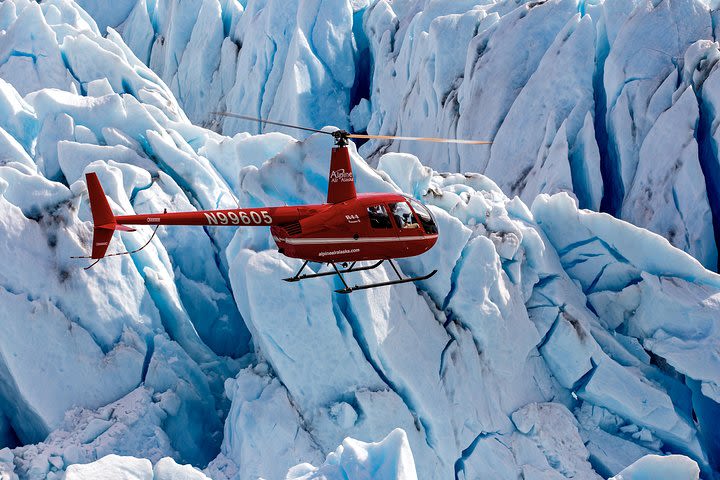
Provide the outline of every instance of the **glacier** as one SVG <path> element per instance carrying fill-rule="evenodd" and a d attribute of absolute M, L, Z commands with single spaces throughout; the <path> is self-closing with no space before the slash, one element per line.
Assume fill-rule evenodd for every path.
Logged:
<path fill-rule="evenodd" d="M 661 455 L 691 475 L 719 476 L 720 335 L 720 276 L 714 273 L 713 186 L 702 179 L 712 171 L 715 43 L 696 39 L 713 33 L 706 4 L 693 1 L 663 2 L 634 10 L 630 3 L 551 1 L 534 5 L 512 1 L 481 5 L 470 2 L 305 2 L 285 10 L 282 2 L 122 2 L 110 13 L 91 2 L 7 0 L 0 5 L 0 213 L 0 479 L 99 478 L 103 474 L 147 479 L 334 478 L 643 478 Z M 327 124 L 369 132 L 471 136 L 491 134 L 497 141 L 488 152 L 370 143 L 350 150 L 358 191 L 403 191 L 429 205 L 442 233 L 434 250 L 399 263 L 407 275 L 439 269 L 428 281 L 337 296 L 337 279 L 317 279 L 293 285 L 278 281 L 300 265 L 276 252 L 268 229 L 166 227 L 116 235 L 113 252 L 147 248 L 82 269 L 92 230 L 83 173 L 96 171 L 117 214 L 321 202 L 325 199 L 330 138 L 288 131 L 261 133 L 257 125 L 218 121 L 210 112 L 227 107 L 323 128 Z M 646 33 L 646 22 L 670 22 L 680 14 L 689 20 L 672 58 L 684 61 L 675 71 L 647 58 L 636 66 L 621 52 Z M 605 58 L 605 91 L 616 91 L 605 127 L 597 123 L 597 72 L 590 58 L 564 69 L 583 50 Z M 496 82 L 528 28 L 539 42 L 509 88 Z M 658 89 L 652 100 L 634 96 L 647 90 L 622 77 L 633 68 L 648 69 Z M 597 211 L 613 189 L 623 189 L 621 220 Z M 525 182 L 499 162 L 511 147 L 528 171 Z M 627 112 L 639 112 L 644 105 L 642 134 L 626 143 Z M 568 78 L 563 96 L 553 97 L 545 78 L 558 70 Z M 459 113 L 480 108 L 476 98 L 489 106 L 480 124 Z M 353 274 L 363 281 L 387 280 L 387 270 Z M 467 61 L 451 35 L 453 31 L 473 47 Z M 505 117 L 529 130 L 519 143 Z M 599 125 L 618 150 L 597 143 Z M 543 95 L 556 103 L 537 106 Z M 252 64 L 256 78 L 244 76 Z"/>
<path fill-rule="evenodd" d="M 714 3 L 703 0 L 673 0 L 655 1 L 573 0 L 525 1 L 353 0 L 286 2 L 208 0 L 182 3 L 171 0 L 127 0 L 113 14 L 103 13 L 99 2 L 85 0 L 80 4 L 97 14 L 101 27 L 120 34 L 132 51 L 164 80 L 192 121 L 227 134 L 277 130 L 303 136 L 302 132 L 230 118 L 221 119 L 212 112 L 224 109 L 319 128 L 329 124 L 373 134 L 492 139 L 490 148 L 371 139 L 360 151 L 374 167 L 385 152 L 407 152 L 418 156 L 424 164 L 441 171 L 484 173 L 494 179 L 507 195 L 518 195 L 529 204 L 538 193 L 573 192 L 581 207 L 606 212 L 665 236 L 672 244 L 698 258 L 706 267 L 717 271 L 718 180 L 716 72 L 720 52 L 716 39 Z"/>

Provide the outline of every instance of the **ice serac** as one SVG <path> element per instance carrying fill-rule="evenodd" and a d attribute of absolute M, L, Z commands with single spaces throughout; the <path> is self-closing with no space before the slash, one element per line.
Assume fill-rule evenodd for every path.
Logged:
<path fill-rule="evenodd" d="M 380 160 L 384 170 L 380 176 L 366 168 L 351 149 L 357 181 L 361 189 L 392 190 L 397 184 L 429 203 L 448 235 L 428 258 L 406 259 L 402 268 L 413 273 L 437 262 L 454 264 L 437 275 L 439 279 L 422 283 L 428 294 L 419 296 L 411 286 L 373 291 L 349 297 L 328 296 L 336 281 L 328 279 L 294 285 L 277 284 L 277 279 L 291 275 L 300 263 L 263 250 L 270 246 L 268 236 L 240 230 L 227 250 L 231 281 L 238 305 L 253 333 L 256 353 L 267 361 L 285 386 L 304 422 L 297 427 L 310 433 L 321 451 L 329 452 L 348 434 L 365 441 L 378 439 L 395 426 L 405 429 L 422 478 L 441 478 L 457 470 L 458 459 L 465 458 L 484 431 L 507 436 L 516 430 L 507 417 L 529 402 L 547 402 L 562 391 L 536 350 L 548 328 L 541 333 L 538 324 L 529 317 L 524 303 L 532 296 L 533 285 L 544 268 L 562 270 L 558 260 L 544 259 L 543 241 L 532 221 L 532 216 L 520 200 L 509 201 L 495 184 L 485 177 L 473 175 L 439 175 L 421 166 L 413 156 L 390 154 Z M 317 134 L 258 167 L 248 168 L 241 181 L 251 202 L 270 203 L 288 194 L 300 195 L 297 201 L 308 202 L 323 198 L 325 185 L 315 177 L 326 169 L 328 140 Z M 387 272 L 381 270 L 348 280 L 354 282 L 387 279 Z M 223 448 L 225 461 L 240 462 L 243 457 L 228 447 L 227 436 Z M 294 179 L 297 189 L 275 188 L 278 178 Z M 237 438 L 250 438 L 256 427 L 235 428 Z M 570 386 L 585 373 L 585 369 L 566 382 Z M 586 303 L 580 290 L 572 301 Z M 568 278 L 566 288 L 576 288 Z M 297 308 L 304 303 L 313 307 Z"/>
<path fill-rule="evenodd" d="M 694 58 L 696 42 L 713 43 L 713 14 L 704 0 L 641 2 L 554 0 L 545 2 L 411 1 L 342 2 L 310 1 L 290 4 L 270 2 L 139 0 L 118 30 L 132 51 L 167 83 L 192 121 L 230 134 L 283 129 L 242 120 L 216 117 L 212 111 L 226 110 L 321 128 L 326 123 L 376 134 L 492 139 L 493 146 L 450 145 L 400 141 L 369 141 L 360 149 L 373 166 L 387 150 L 416 153 L 423 162 L 441 171 L 477 171 L 492 176 L 508 195 L 518 194 L 529 204 L 537 193 L 573 192 L 582 208 L 602 209 L 655 231 L 714 269 L 716 233 L 720 216 L 720 170 L 713 124 L 717 124 L 712 91 L 700 88 L 714 67 L 713 55 Z M 660 178 L 674 163 L 675 151 L 661 150 L 657 139 L 670 120 L 665 112 L 680 99 L 672 114 L 678 121 L 696 123 L 697 151 L 682 138 L 673 138 L 684 160 L 674 182 Z M 665 193 L 655 199 L 675 197 L 676 201 L 644 208 L 639 191 L 653 183 Z M 691 86 L 700 102 L 698 119 L 686 109 L 688 100 L 673 90 Z M 646 159 L 657 152 L 667 168 L 648 169 Z M 82 2 L 97 14 L 100 25 L 111 23 L 93 1 Z M 708 200 L 685 184 L 706 184 Z M 133 1 L 123 1 L 115 15 L 120 19 Z M 697 208 L 689 209 L 697 197 Z"/>
<path fill-rule="evenodd" d="M 0 295 L 4 308 L 2 321 L 4 333 L 1 347 L 2 353 L 2 396 L 10 410 L 11 423 L 23 442 L 33 443 L 41 440 L 62 421 L 65 410 L 80 402 L 91 407 L 99 407 L 119 398 L 122 394 L 139 384 L 144 356 L 144 346 L 140 340 L 128 331 L 114 348 L 105 354 L 85 329 L 73 324 L 51 301 L 28 301 L 24 295 L 11 293 L 5 288 L 1 288 Z M 64 346 L 67 342 L 78 346 L 80 354 L 73 356 L 66 355 Z M 43 376 L 56 379 L 52 384 L 41 384 L 36 381 Z M 38 339 L 45 339 L 44 345 L 39 348 Z M 53 392 L 48 391 L 52 385 L 59 385 Z M 11 319 L 31 319 L 25 323 Z M 38 358 L 38 351 L 43 351 L 41 362 Z M 28 339 L 34 339 L 34 345 L 28 344 Z M 58 378 L 65 379 L 58 383 Z"/>
<path fill-rule="evenodd" d="M 319 128 L 328 124 L 349 126 L 350 94 L 355 81 L 355 41 L 353 37 L 353 9 L 349 1 L 306 1 L 291 4 L 274 0 L 267 2 L 250 2 L 244 7 L 239 2 L 211 0 L 179 3 L 170 0 L 155 2 L 140 0 L 134 7 L 124 24 L 119 27 L 126 42 L 139 58 L 143 59 L 170 87 L 192 120 L 205 125 L 221 126 L 227 134 L 245 130 L 259 132 L 259 124 L 235 119 L 222 119 L 211 113 L 222 109 L 265 118 L 276 118 L 287 122 Z"/>
<path fill-rule="evenodd" d="M 54 8 L 58 14 L 57 8 L 31 2 L 26 5 L 15 11 L 12 19 L 4 19 L 10 24 L 0 29 L 0 77 L 14 85 L 23 96 L 42 87 L 55 88 L 72 91 L 79 91 L 79 85 L 65 65 L 63 55 L 56 39 L 56 34 L 48 24 L 53 21 L 62 22 L 56 13 L 47 20 L 43 12 L 43 6 L 47 12 Z M 7 2 L 6 13 L 10 18 L 10 9 L 16 5 L 14 2 Z M 90 18 L 90 24 L 85 23 L 86 27 L 94 28 L 94 23 Z"/>
<path fill-rule="evenodd" d="M 345 439 L 341 445 L 333 452 L 328 455 L 324 463 L 318 467 L 307 464 L 298 465 L 289 470 L 286 480 L 311 480 L 318 479 L 335 480 L 372 478 L 392 480 L 417 480 L 414 461 L 405 432 L 400 429 L 395 429 L 383 439 L 375 443 L 366 443 L 350 438 Z"/>
<path fill-rule="evenodd" d="M 698 261 L 674 248 L 663 238 L 605 215 L 579 211 L 567 196 L 539 196 L 532 207 L 536 220 L 560 255 L 560 259 L 568 274 L 582 286 L 594 311 L 619 340 L 636 339 L 649 356 L 636 349 L 637 366 L 654 380 L 653 385 L 646 382 L 626 367 L 635 362 L 631 358 L 621 361 L 615 352 L 607 351 L 625 367 L 603 362 L 597 363 L 577 395 L 649 429 L 675 451 L 690 455 L 705 471 L 708 462 L 717 466 L 717 443 L 705 434 L 716 423 L 709 414 L 717 409 L 716 384 L 718 378 L 707 369 L 714 369 L 715 361 L 703 356 L 702 351 L 715 349 L 719 339 L 717 328 L 706 320 L 716 314 L 720 277 L 702 268 Z M 627 398 L 627 385 L 635 384 L 636 398 Z M 666 365 L 657 372 L 647 371 L 647 365 Z M 698 423 L 697 432 L 691 419 L 694 415 Z"/>
<path fill-rule="evenodd" d="M 467 45 L 476 34 L 491 25 L 496 18 L 485 18 L 489 15 L 483 9 L 473 8 L 478 2 L 459 1 L 455 2 L 425 2 L 424 9 L 421 2 L 408 2 L 404 4 L 377 2 L 370 5 L 363 16 L 363 29 L 368 39 L 369 52 L 372 56 L 374 68 L 369 72 L 371 89 L 368 93 L 371 107 L 371 116 L 365 128 L 372 133 L 398 135 L 453 136 L 456 127 L 458 103 L 457 92 L 464 70 Z M 407 151 L 433 159 L 435 168 L 454 169 L 457 163 L 456 156 L 444 146 L 436 146 L 414 142 L 396 142 L 392 145 L 370 141 L 362 151 L 377 161 L 378 151 Z"/>
<path fill-rule="evenodd" d="M 51 178 L 71 183 L 80 178 L 85 167 L 96 160 L 116 161 L 137 166 L 156 175 L 158 167 L 151 158 L 157 154 L 164 163 L 172 166 L 168 173 L 184 172 L 181 162 L 204 162 L 204 157 L 197 155 L 182 137 L 197 138 L 196 128 L 186 122 L 171 92 L 153 72 L 137 60 L 117 35 L 110 31 L 107 38 L 103 38 L 81 21 L 87 15 L 75 5 L 63 2 L 61 15 L 73 21 L 72 25 L 52 23 L 57 35 L 67 37 L 61 47 L 68 69 L 80 82 L 86 96 L 81 97 L 71 93 L 42 90 L 27 96 L 32 105 L 24 107 L 12 93 L 12 86 L 7 86 L 10 114 L 5 128 L 10 133 L 21 131 L 22 135 L 16 134 L 27 151 L 33 153 L 42 173 Z M 222 273 L 223 268 L 212 252 L 215 241 L 205 234 L 189 233 L 174 235 L 169 243 L 172 262 L 181 267 L 174 279 L 180 294 L 188 303 L 187 309 L 192 319 L 198 319 L 205 307 L 218 312 L 218 319 L 212 324 L 198 324 L 201 336 L 217 353 L 237 355 L 247 351 L 248 333 L 237 311 Z M 187 208 L 198 197 L 204 208 L 215 208 L 223 197 L 226 205 L 230 199 L 229 192 L 207 192 L 208 188 L 227 189 L 218 177 L 209 171 L 205 177 L 211 185 L 198 188 L 197 195 L 185 195 L 171 178 L 162 177 L 160 183 L 170 194 L 152 204 L 152 208 L 172 207 L 172 196 Z M 138 205 L 147 204 L 144 195 L 157 188 L 148 175 L 126 191 L 127 197 L 133 199 L 139 194 Z M 191 245 L 206 244 L 208 254 L 202 263 L 189 261 L 184 253 Z M 125 167 L 124 174 L 137 178 L 137 172 Z M 83 35 L 71 35 L 73 29 L 82 29 Z M 181 148 L 186 150 L 181 156 L 172 150 Z M 26 107 L 35 112 L 24 115 Z M 145 238 L 149 238 L 152 232 L 145 230 Z M 227 333 L 232 333 L 233 341 L 229 340 Z"/>
<path fill-rule="evenodd" d="M 532 403 L 512 413 L 512 419 L 518 430 L 511 435 L 502 436 L 492 433 L 479 436 L 456 464 L 456 478 L 526 478 L 549 479 L 576 478 L 599 479 L 588 461 L 588 451 L 580 440 L 577 423 L 572 414 L 567 408 L 557 403 Z"/>
<path fill-rule="evenodd" d="M 587 113 L 593 110 L 592 84 L 594 65 L 593 58 L 585 52 L 594 50 L 595 31 L 590 17 L 575 14 L 557 34 L 532 74 L 510 107 L 493 137 L 489 162 L 485 171 L 488 176 L 496 179 L 503 191 L 510 195 L 521 194 L 525 201 L 531 200 L 540 192 L 554 193 L 559 189 L 572 189 L 569 165 L 543 169 L 545 163 L 568 162 L 569 150 L 575 149 L 575 140 L 582 128 Z M 558 171 L 566 171 L 565 182 L 553 185 L 552 176 Z M 547 188 L 541 185 L 524 192 L 529 182 L 547 182 Z M 566 146 L 558 153 L 558 142 L 566 142 Z"/>
<path fill-rule="evenodd" d="M 307 437 L 314 450 L 329 452 L 348 434 L 358 438 L 372 440 L 385 435 L 396 425 L 411 432 L 411 444 L 423 454 L 425 471 L 435 471 L 434 453 L 428 447 L 412 414 L 399 396 L 388 387 L 373 363 L 368 363 L 362 345 L 358 345 L 351 321 L 327 293 L 333 288 L 332 281 L 319 280 L 317 285 L 276 284 L 278 279 L 292 275 L 292 270 L 299 267 L 299 262 L 289 262 L 275 252 L 255 253 L 249 250 L 238 250 L 234 244 L 229 249 L 233 290 L 244 294 L 237 296 L 239 306 L 254 334 L 256 348 L 270 362 L 285 388 L 274 380 L 265 396 L 276 390 L 285 404 L 289 392 L 299 413 L 292 409 L 288 422 L 293 425 L 298 414 L 302 416 L 303 422 L 293 427 Z M 232 435 L 228 430 L 223 446 L 224 455 L 243 465 L 245 456 L 239 448 L 256 435 L 265 436 L 262 428 L 257 429 L 255 420 L 248 425 L 247 413 L 232 422 Z M 293 463 L 280 464 L 263 455 L 257 457 L 257 469 L 246 473 L 262 474 L 273 462 L 280 471 L 302 461 L 310 461 L 306 452 Z M 271 456 L 274 449 L 288 448 L 273 435 L 274 447 L 266 453 Z M 266 409 L 262 402 L 256 402 L 254 409 Z M 267 272 L 261 280 L 252 272 Z M 287 441 L 296 443 L 294 433 Z M 248 445 L 258 444 L 259 438 Z M 267 415 L 277 415 L 268 410 Z M 286 299 L 278 304 L 280 297 Z"/>
<path fill-rule="evenodd" d="M 226 393 L 232 404 L 225 425 L 225 432 L 221 453 L 205 470 L 212 479 L 282 478 L 292 466 L 302 462 L 320 463 L 322 456 L 316 443 L 312 436 L 303 425 L 303 420 L 291 402 L 288 392 L 277 379 L 271 376 L 267 365 L 259 364 L 254 367 L 243 370 L 233 379 L 228 379 L 226 383 Z M 271 429 L 266 427 L 271 424 L 275 426 Z"/>
<path fill-rule="evenodd" d="M 307 477 L 384 469 L 397 478 L 414 456 L 418 478 L 591 478 L 612 476 L 645 454 L 677 452 L 689 455 L 708 478 L 718 470 L 719 367 L 711 353 L 718 349 L 719 279 L 659 236 L 604 215 L 581 211 L 567 194 L 538 198 L 531 212 L 519 197 L 510 200 L 492 180 L 479 174 L 439 174 L 422 162 L 448 169 L 484 169 L 493 158 L 474 149 L 420 150 L 423 162 L 408 154 L 381 155 L 384 147 L 408 149 L 406 145 L 367 144 L 381 170 L 373 170 L 349 147 L 359 192 L 405 192 L 429 205 L 442 232 L 434 250 L 399 263 L 407 275 L 439 271 L 429 280 L 338 297 L 336 278 L 314 279 L 291 285 L 280 282 L 301 264 L 278 253 L 268 229 L 162 228 L 143 251 L 108 259 L 86 272 L 67 257 L 84 253 L 92 235 L 83 173 L 97 172 L 115 213 L 312 203 L 326 199 L 329 136 L 318 134 L 300 141 L 281 133 L 226 137 L 189 123 L 181 104 L 199 118 L 245 91 L 240 107 L 320 127 L 329 122 L 347 128 L 350 107 L 353 125 L 395 133 L 475 136 L 474 125 L 503 142 L 518 142 L 531 173 L 521 195 L 572 189 L 581 206 L 598 206 L 602 187 L 594 177 L 609 157 L 594 144 L 603 138 L 603 112 L 587 94 L 592 56 L 578 53 L 633 41 L 623 29 L 642 16 L 688 14 L 689 24 L 705 17 L 692 1 L 646 3 L 629 19 L 634 3 L 554 1 L 541 3 L 403 2 L 254 2 L 243 8 L 235 1 L 138 1 L 125 23 L 103 37 L 91 18 L 73 2 L 12 0 L 0 4 L 0 28 L 55 41 L 62 65 L 50 54 L 44 71 L 69 72 L 77 86 L 38 82 L 31 92 L 10 74 L 0 84 L 0 257 L 0 298 L 19 315 L 0 317 L 9 338 L 0 339 L 0 442 L 39 442 L 0 451 L 0 468 L 24 478 L 60 477 L 70 465 L 93 462 L 108 454 L 143 457 L 154 463 L 114 459 L 132 475 L 204 477 L 163 457 L 207 467 L 204 474 L 217 480 L 288 476 Z M 638 140 L 638 168 L 656 153 L 651 140 L 679 124 L 677 152 L 686 170 L 672 185 L 678 199 L 673 221 L 692 229 L 689 217 L 708 210 L 691 192 L 694 142 L 706 176 L 713 146 L 712 83 L 716 47 L 699 42 L 671 57 L 685 55 L 683 68 L 658 68 L 656 93 L 648 97 L 645 141 Z M 117 233 L 113 252 L 137 249 L 153 235 L 147 226 L 134 233 Z M 540 78 L 562 75 L 570 86 L 558 102 L 539 107 L 534 96 L 556 97 Z M 505 133 L 524 111 L 540 125 L 540 133 L 518 138 Z M 392 271 L 381 269 L 348 277 L 350 282 L 384 281 Z M 479 99 L 488 104 L 488 118 L 478 121 Z M 51 405 L 36 385 L 42 384 L 57 398 Z M 372 70 L 379 80 L 370 85 L 358 79 Z M 29 37 L 13 35 L 11 45 L 22 47 Z M 579 64 L 565 65 L 570 54 L 583 58 Z M 569 68 L 557 73 L 548 66 L 560 63 Z M 358 51 L 379 53 L 361 61 Z M 48 358 L 36 360 L 38 344 Z M 671 163 L 650 172 L 671 171 Z M 307 102 L 321 97 L 339 102 Z"/>
<path fill-rule="evenodd" d="M 699 119 L 697 102 L 692 86 L 688 86 L 684 91 L 677 91 L 678 99 L 672 106 L 660 115 L 649 131 L 642 144 L 634 180 L 627 188 L 622 218 L 664 236 L 675 246 L 691 254 L 709 269 L 717 266 L 717 253 L 712 225 L 712 215 L 704 183 L 698 181 L 704 177 L 698 158 L 698 145 L 696 141 L 696 131 Z"/>
<path fill-rule="evenodd" d="M 243 45 L 237 59 L 236 82 L 224 101 L 228 110 L 254 115 L 263 118 L 281 118 L 287 122 L 317 128 L 331 124 L 346 128 L 349 124 L 350 90 L 355 80 L 354 43 L 352 33 L 353 11 L 349 1 L 310 0 L 291 4 L 275 0 L 266 3 L 256 2 L 251 3 L 238 22 L 234 35 Z M 233 133 L 239 130 L 260 132 L 258 123 L 228 118 L 223 123 L 224 133 Z M 251 75 L 249 82 L 246 76 L 248 71 Z M 293 130 L 294 135 L 302 134 Z"/>
<path fill-rule="evenodd" d="M 665 480 L 695 480 L 699 479 L 700 471 L 697 464 L 690 459 L 681 455 L 671 455 L 665 456 L 653 455 L 649 455 L 640 459 L 609 480 L 644 480 L 648 479 Z"/>
<path fill-rule="evenodd" d="M 10 167 L 0 167 L 13 179 L 13 188 L 8 185 L 1 196 L 3 241 L 0 245 L 5 261 L 0 279 L 5 308 L 2 315 L 5 332 L 2 351 L 4 377 L 3 396 L 7 404 L 15 406 L 9 417 L 15 430 L 24 442 L 41 440 L 62 420 L 64 411 L 75 404 L 98 407 L 118 398 L 134 388 L 140 382 L 146 347 L 144 339 L 150 330 L 159 326 L 158 314 L 141 285 L 133 285 L 125 280 L 138 273 L 102 267 L 95 271 L 78 273 L 72 265 L 71 254 L 82 254 L 78 239 L 88 232 L 78 224 L 70 192 L 65 186 L 59 199 L 50 195 L 52 182 L 36 181 L 43 177 L 18 174 Z M 46 394 L 54 384 L 50 378 L 66 378 L 51 399 Z M 63 345 L 68 342 L 85 345 L 69 355 Z M 45 354 L 38 358 L 38 342 L 45 344 Z M 47 203 L 36 202 L 45 192 Z M 38 378 L 48 378 L 47 384 L 38 382 Z M 32 322 L 21 322 L 21 318 L 33 318 Z M 127 260 L 119 263 L 128 268 Z M 39 193 L 28 198 L 28 192 Z M 20 206 L 9 203 L 8 198 Z M 37 268 L 26 269 L 31 264 Z"/>
<path fill-rule="evenodd" d="M 235 82 L 234 74 L 240 42 L 233 32 L 243 11 L 242 5 L 234 1 L 198 1 L 186 2 L 141 0 L 137 2 L 126 21 L 118 27 L 126 43 L 136 56 L 153 69 L 172 90 L 176 97 L 182 102 L 185 112 L 196 122 L 216 121 L 209 113 L 224 104 L 224 97 Z"/>
<path fill-rule="evenodd" d="M 0 347 L 1 401 L 13 409 L 2 408 L 3 442 L 12 435 L 25 445 L 49 438 L 50 443 L 16 452 L 18 471 L 24 477 L 28 471 L 59 472 L 72 463 L 93 461 L 101 451 L 152 457 L 158 452 L 203 466 L 218 453 L 223 416 L 229 406 L 222 393 L 224 379 L 235 374 L 239 364 L 218 354 L 240 357 L 248 351 L 249 334 L 237 310 L 219 259 L 223 241 L 199 229 L 165 237 L 167 248 L 155 237 L 142 252 L 112 258 L 84 272 L 83 261 L 69 257 L 83 255 L 91 239 L 90 216 L 83 177 L 88 170 L 98 172 L 115 213 L 172 208 L 213 208 L 232 197 L 221 178 L 197 151 L 213 133 L 191 126 L 170 91 L 151 70 L 140 62 L 112 30 L 103 39 L 89 16 L 72 2 L 47 2 L 41 5 L 21 0 L 3 3 L 4 36 L 13 29 L 30 35 L 6 37 L 2 47 L 22 47 L 29 37 L 55 42 L 42 48 L 60 52 L 61 62 L 51 64 L 71 75 L 77 84 L 55 85 L 51 74 L 38 76 L 38 84 L 9 75 L 0 84 L 2 151 L 6 154 L 0 167 L 0 197 L 2 216 L 4 268 L 0 274 L 0 287 L 6 308 L 0 321 L 6 334 Z M 95 413 L 124 399 L 144 383 L 149 405 L 132 411 L 138 427 L 129 428 L 130 420 L 113 422 L 109 413 L 68 425 L 64 414 L 73 406 Z M 153 234 L 142 226 L 136 234 L 114 236 L 112 253 L 140 248 Z M 182 190 L 174 179 L 202 164 L 197 190 Z M 35 90 L 21 98 L 17 88 Z M 205 255 L 187 255 L 200 247 Z M 158 438 L 157 444 L 144 441 L 142 437 Z M 204 321 L 208 313 L 216 318 L 213 322 Z M 157 155 L 148 138 L 156 140 Z M 124 448 L 118 438 L 132 447 Z M 36 322 L 19 322 L 30 317 Z"/>
<path fill-rule="evenodd" d="M 676 58 L 682 58 L 687 48 L 698 39 L 712 38 L 711 18 L 706 3 L 694 0 L 679 0 L 653 3 L 638 2 L 627 17 L 608 15 L 607 27 L 610 47 L 604 66 L 604 77 L 603 86 L 606 99 L 606 122 L 608 138 L 608 181 L 613 183 L 619 206 L 630 191 L 637 174 L 641 148 L 648 134 L 661 113 L 671 106 L 672 100 L 667 89 L 673 86 L 666 80 L 669 74 L 678 69 Z M 608 13 L 615 9 L 617 1 L 606 6 Z M 675 35 L 666 35 L 671 30 Z"/>

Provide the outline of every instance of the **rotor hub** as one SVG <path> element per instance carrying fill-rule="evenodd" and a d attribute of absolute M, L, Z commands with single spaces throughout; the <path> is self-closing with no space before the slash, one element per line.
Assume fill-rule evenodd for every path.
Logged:
<path fill-rule="evenodd" d="M 349 134 L 347 131 L 343 130 L 339 130 L 332 132 L 332 134 L 333 138 L 334 136 L 336 146 L 347 146 L 349 141 Z"/>

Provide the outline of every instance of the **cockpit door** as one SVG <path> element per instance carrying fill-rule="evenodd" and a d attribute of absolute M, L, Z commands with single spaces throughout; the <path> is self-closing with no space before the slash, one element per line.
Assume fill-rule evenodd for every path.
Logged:
<path fill-rule="evenodd" d="M 416 216 L 406 201 L 391 203 L 388 205 L 394 222 L 397 235 L 400 240 L 407 240 L 404 244 L 405 250 L 409 250 L 412 240 L 419 240 L 425 235 Z"/>

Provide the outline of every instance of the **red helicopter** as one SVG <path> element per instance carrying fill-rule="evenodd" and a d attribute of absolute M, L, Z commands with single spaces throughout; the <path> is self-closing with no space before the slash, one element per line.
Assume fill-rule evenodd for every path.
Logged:
<path fill-rule="evenodd" d="M 438 271 L 416 277 L 402 277 L 393 259 L 415 256 L 428 251 L 437 241 L 438 229 L 432 214 L 423 204 L 410 197 L 394 193 L 375 193 L 357 194 L 348 149 L 348 138 L 417 140 L 447 143 L 488 144 L 492 142 L 470 140 L 354 134 L 341 130 L 330 132 L 265 120 L 224 112 L 216 114 L 331 135 L 335 138 L 335 145 L 332 149 L 328 185 L 327 202 L 323 204 L 163 213 L 114 216 L 96 173 L 87 173 L 86 178 L 94 227 L 91 256 L 77 257 L 97 260 L 87 268 L 92 268 L 102 257 L 135 253 L 149 244 L 153 237 L 138 250 L 105 255 L 115 230 L 136 231 L 126 225 L 148 225 L 157 227 L 163 225 L 226 226 L 268 226 L 281 254 L 304 260 L 303 265 L 295 275 L 283 280 L 293 282 L 330 275 L 337 275 L 345 287 L 334 291 L 345 294 L 358 290 L 428 279 Z M 394 280 L 350 287 L 343 274 L 378 268 L 385 260 L 390 264 L 398 278 Z M 333 267 L 332 271 L 319 273 L 301 274 L 309 262 L 327 263 Z M 362 261 L 373 261 L 369 265 L 357 266 Z"/>

